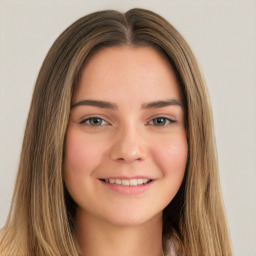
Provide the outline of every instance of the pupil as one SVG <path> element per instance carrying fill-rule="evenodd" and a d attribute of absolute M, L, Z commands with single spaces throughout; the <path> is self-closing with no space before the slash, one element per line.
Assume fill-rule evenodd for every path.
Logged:
<path fill-rule="evenodd" d="M 98 118 L 92 118 L 91 121 L 92 126 L 93 125 L 97 125 L 101 124 L 101 120 Z"/>
<path fill-rule="evenodd" d="M 160 125 L 166 124 L 165 123 L 165 119 L 163 118 L 156 118 L 155 120 L 155 124 L 159 126 Z"/>

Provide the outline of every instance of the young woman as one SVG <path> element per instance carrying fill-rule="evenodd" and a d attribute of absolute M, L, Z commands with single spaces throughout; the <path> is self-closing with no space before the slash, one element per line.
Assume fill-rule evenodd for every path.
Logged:
<path fill-rule="evenodd" d="M 133 9 L 123 14 L 116 11 L 105 11 L 93 13 L 78 20 L 62 33 L 53 45 L 45 59 L 37 80 L 27 122 L 16 185 L 9 217 L 2 232 L 0 245 L 1 255 L 57 255 L 110 256 L 211 255 L 232 255 L 232 251 L 221 197 L 211 111 L 207 90 L 195 58 L 188 45 L 177 31 L 165 20 L 155 13 L 141 9 Z"/>

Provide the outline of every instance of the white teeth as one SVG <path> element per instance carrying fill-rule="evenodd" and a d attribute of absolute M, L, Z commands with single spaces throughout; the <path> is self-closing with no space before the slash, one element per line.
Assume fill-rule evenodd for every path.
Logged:
<path fill-rule="evenodd" d="M 129 186 L 130 184 L 129 185 L 129 180 L 122 180 L 122 185 Z"/>
<path fill-rule="evenodd" d="M 120 179 L 116 179 L 114 180 L 115 182 L 113 183 L 118 184 L 120 184 L 118 185 L 122 184 L 122 181 Z"/>
<path fill-rule="evenodd" d="M 144 184 L 143 183 L 143 179 L 138 179 L 137 181 L 138 185 Z"/>
<path fill-rule="evenodd" d="M 143 179 L 143 183 L 147 183 L 149 181 L 147 179 Z"/>
<path fill-rule="evenodd" d="M 135 186 L 145 184 L 149 182 L 151 180 L 147 179 L 129 179 L 131 180 L 125 179 L 105 179 L 104 181 L 107 183 L 120 185 L 127 186 Z"/>
<path fill-rule="evenodd" d="M 130 185 L 135 186 L 138 184 L 137 180 L 136 179 L 132 179 L 131 181 L 130 179 Z"/>

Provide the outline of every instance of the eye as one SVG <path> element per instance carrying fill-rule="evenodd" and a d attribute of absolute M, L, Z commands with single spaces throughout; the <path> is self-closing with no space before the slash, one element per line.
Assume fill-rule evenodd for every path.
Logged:
<path fill-rule="evenodd" d="M 155 126 L 165 126 L 171 123 L 174 123 L 175 121 L 171 119 L 164 117 L 158 117 L 153 119 L 148 123 Z"/>
<path fill-rule="evenodd" d="M 104 119 L 97 117 L 89 117 L 91 118 L 84 119 L 84 120 L 79 123 L 81 124 L 85 124 L 91 126 L 100 126 L 108 124 Z"/>

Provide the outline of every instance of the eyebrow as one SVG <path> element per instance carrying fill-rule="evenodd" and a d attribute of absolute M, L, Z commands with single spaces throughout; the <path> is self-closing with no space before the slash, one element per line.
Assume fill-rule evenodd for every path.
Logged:
<path fill-rule="evenodd" d="M 118 105 L 114 103 L 104 101 L 94 100 L 82 100 L 72 105 L 71 108 L 72 109 L 78 106 L 92 106 L 96 107 L 109 109 L 114 110 L 118 110 Z M 142 105 L 142 109 L 146 109 L 159 108 L 173 105 L 182 107 L 183 109 L 183 105 L 181 101 L 173 99 L 169 99 L 167 100 L 163 100 L 146 103 L 145 103 Z"/>
<path fill-rule="evenodd" d="M 157 101 L 146 103 L 142 105 L 142 109 L 146 109 L 159 108 L 168 106 L 173 105 L 183 107 L 183 105 L 181 101 L 173 99 L 169 99 L 167 100 L 163 100 Z"/>
<path fill-rule="evenodd" d="M 71 109 L 78 106 L 82 106 L 86 105 L 89 106 L 93 106 L 101 108 L 105 108 L 115 110 L 119 109 L 118 108 L 117 104 L 104 101 L 92 100 L 84 100 L 80 101 L 76 103 L 71 106 Z"/>

